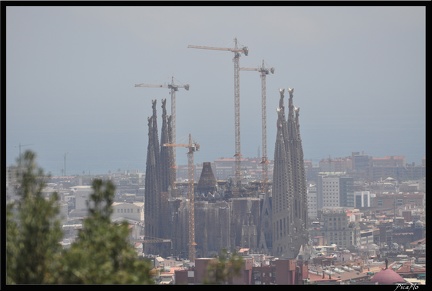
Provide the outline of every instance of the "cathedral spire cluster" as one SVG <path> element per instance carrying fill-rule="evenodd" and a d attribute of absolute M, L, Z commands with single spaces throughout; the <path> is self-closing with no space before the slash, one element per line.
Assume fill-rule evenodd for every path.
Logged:
<path fill-rule="evenodd" d="M 275 145 L 272 191 L 272 224 L 271 228 L 272 238 L 272 246 L 271 251 L 274 256 L 291 259 L 297 257 L 300 251 L 302 245 L 306 245 L 308 241 L 307 228 L 307 193 L 302 145 L 299 128 L 299 109 L 294 107 L 293 102 L 293 95 L 294 89 L 289 88 L 288 112 L 288 116 L 285 115 L 284 96 L 285 90 L 281 88 L 279 106 L 277 109 L 277 133 Z"/>
<path fill-rule="evenodd" d="M 293 105 L 293 89 L 288 88 L 288 103 L 285 99 L 285 90 L 281 88 L 279 103 L 277 110 L 277 133 L 274 152 L 274 165 L 271 191 L 265 191 L 263 197 L 253 197 L 252 191 L 249 196 L 232 198 L 226 195 L 229 191 L 225 188 L 219 186 L 209 162 L 203 163 L 203 170 L 197 186 L 198 203 L 193 215 L 198 218 L 194 223 L 197 241 L 197 256 L 207 256 L 224 248 L 245 247 L 283 259 L 307 259 L 304 254 L 308 244 L 307 217 L 307 192 L 303 153 L 299 122 L 299 109 Z M 188 199 L 177 191 L 172 149 L 163 145 L 172 142 L 171 116 L 166 113 L 166 100 L 162 99 L 162 113 L 161 136 L 159 141 L 156 108 L 156 100 L 152 101 L 153 114 L 148 119 L 148 141 L 144 196 L 144 233 L 145 241 L 144 254 L 183 254 L 187 252 L 190 223 Z M 170 241 L 170 246 L 162 243 L 166 241 Z"/>

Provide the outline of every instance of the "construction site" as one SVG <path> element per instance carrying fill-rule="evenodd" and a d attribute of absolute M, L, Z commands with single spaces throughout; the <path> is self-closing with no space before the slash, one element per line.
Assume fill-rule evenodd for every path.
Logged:
<path fill-rule="evenodd" d="M 145 173 L 144 206 L 144 230 L 143 251 L 145 255 L 173 256 L 186 259 L 194 262 L 196 258 L 213 257 L 223 249 L 234 252 L 240 248 L 248 248 L 252 252 L 287 259 L 297 259 L 304 246 L 308 244 L 306 182 L 299 122 L 299 108 L 294 107 L 293 100 L 294 89 L 288 88 L 289 98 L 285 101 L 285 89 L 279 89 L 279 105 L 277 109 L 277 133 L 273 156 L 274 164 L 271 177 L 268 170 L 269 160 L 267 155 L 266 76 L 275 72 L 274 68 L 266 68 L 263 61 L 262 66 L 254 68 L 240 67 L 239 62 L 240 56 L 248 54 L 248 47 L 239 48 L 236 38 L 234 48 L 212 47 L 191 45 L 187 48 L 228 51 L 234 53 L 234 97 L 235 115 L 234 176 L 224 182 L 216 179 L 210 162 L 203 162 L 201 176 L 195 177 L 194 154 L 200 150 L 200 145 L 190 132 L 188 143 L 176 143 L 176 92 L 181 88 L 189 91 L 189 85 L 176 85 L 173 76 L 171 84 L 136 84 L 135 87 L 166 88 L 171 92 L 171 113 L 167 112 L 166 99 L 161 99 L 160 104 L 155 98 L 151 101 L 152 115 L 148 117 L 148 141 Z M 240 113 L 240 101 L 239 78 L 240 71 L 258 71 L 261 78 L 262 137 L 261 180 L 246 184 L 241 170 Z M 176 148 L 185 148 L 188 159 L 188 177 L 186 182 L 177 180 Z M 158 123 L 158 105 L 162 109 L 161 119 Z"/>

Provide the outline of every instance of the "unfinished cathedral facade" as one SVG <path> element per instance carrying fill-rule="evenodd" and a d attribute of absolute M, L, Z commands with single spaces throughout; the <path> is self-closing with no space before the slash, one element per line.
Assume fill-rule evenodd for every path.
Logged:
<path fill-rule="evenodd" d="M 271 191 L 262 194 L 260 189 L 244 187 L 242 197 L 233 198 L 228 184 L 216 180 L 210 162 L 204 162 L 201 174 L 195 185 L 195 200 L 194 204 L 196 257 L 210 257 L 218 254 L 222 249 L 233 250 L 240 248 L 249 248 L 251 252 L 266 254 L 281 258 L 294 259 L 301 255 L 303 247 L 308 244 L 307 219 L 307 192 L 299 123 L 299 109 L 293 105 L 293 89 L 289 89 L 288 115 L 285 115 L 284 90 L 280 90 L 280 98 L 277 113 L 277 135 L 275 144 L 273 177 Z M 166 113 L 166 103 L 165 98 L 162 102 L 162 128 L 160 141 L 158 135 L 156 100 L 152 101 L 153 115 L 148 118 L 148 138 L 144 199 L 144 253 L 165 256 L 172 255 L 187 258 L 189 246 L 189 213 L 190 207 L 186 189 L 176 185 L 172 147 L 162 146 L 172 141 L 171 118 Z"/>

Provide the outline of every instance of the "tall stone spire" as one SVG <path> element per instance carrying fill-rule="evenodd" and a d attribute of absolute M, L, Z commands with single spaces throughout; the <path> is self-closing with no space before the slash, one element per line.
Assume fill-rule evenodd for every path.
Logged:
<path fill-rule="evenodd" d="M 293 257 L 292 242 L 292 213 L 291 209 L 292 187 L 290 172 L 291 166 L 291 160 L 287 152 L 289 148 L 287 136 L 287 124 L 285 116 L 285 109 L 283 105 L 284 91 L 282 88 L 280 91 L 280 100 L 279 107 L 277 110 L 278 114 L 277 123 L 277 132 L 274 155 L 274 164 L 272 190 L 272 254 L 275 256 L 285 258 L 289 258 Z"/>
<path fill-rule="evenodd" d="M 297 128 L 298 150 L 298 161 L 299 161 L 298 165 L 299 169 L 298 168 L 299 176 L 299 192 L 301 196 L 301 206 L 300 217 L 302 225 L 302 240 L 303 244 L 307 244 L 309 242 L 308 227 L 308 210 L 307 191 L 306 174 L 304 164 L 304 157 L 301 137 L 300 132 L 299 116 L 300 108 L 297 108 L 296 115 L 295 119 Z"/>
<path fill-rule="evenodd" d="M 293 95 L 294 89 L 290 88 L 288 90 L 290 96 L 288 104 L 289 111 L 288 120 L 288 136 L 290 147 L 290 152 L 288 153 L 290 156 L 292 167 L 293 193 L 294 193 L 292 202 L 293 220 L 293 244 L 295 256 L 297 256 L 302 245 L 307 244 L 307 227 L 306 223 L 307 211 L 307 200 L 305 175 L 302 144 L 301 142 L 298 119 L 299 108 L 296 108 L 293 103 Z"/>
<path fill-rule="evenodd" d="M 306 185 L 302 145 L 300 135 L 298 117 L 299 109 L 294 107 L 293 102 L 293 89 L 289 88 L 288 91 L 290 95 L 288 102 L 288 116 L 285 118 L 284 95 L 284 90 L 280 89 L 280 98 L 278 111 L 277 128 L 277 133 L 274 156 L 274 163 L 272 191 L 272 236 L 273 242 L 272 254 L 275 256 L 290 259 L 295 259 L 308 241 L 307 228 L 307 204 Z"/>
<path fill-rule="evenodd" d="M 159 192 L 160 190 L 161 184 L 160 177 L 161 173 L 160 156 L 160 148 L 159 137 L 157 119 L 157 112 L 156 108 L 157 100 L 152 100 L 152 123 L 153 121 L 152 130 L 152 139 L 155 156 L 156 161 L 155 161 L 158 180 Z"/>
<path fill-rule="evenodd" d="M 159 145 L 157 131 L 157 125 L 155 108 L 156 100 L 152 100 L 154 111 L 152 116 L 148 118 L 148 141 L 146 167 L 144 199 L 144 233 L 146 237 L 159 237 L 160 223 L 159 215 L 160 213 L 160 172 L 158 163 L 159 159 Z M 149 245 L 145 245 L 144 253 L 152 253 L 156 250 L 152 250 Z"/>
<path fill-rule="evenodd" d="M 168 122 L 166 106 L 166 99 L 162 99 L 162 120 L 161 137 L 161 141 L 160 143 L 161 147 L 160 151 L 161 173 L 161 192 L 168 192 L 168 188 L 170 185 L 170 175 L 171 177 L 170 164 L 171 160 L 169 154 L 169 149 L 173 147 L 162 146 L 166 143 L 170 143 L 169 137 Z"/>
<path fill-rule="evenodd" d="M 166 104 L 166 99 L 162 99 L 162 122 L 160 147 L 160 162 L 161 176 L 160 211 L 159 215 L 160 227 L 160 233 L 159 231 L 160 238 L 168 238 L 171 236 L 172 226 L 172 218 L 171 211 L 169 203 L 170 199 L 172 180 L 171 176 L 172 176 L 171 164 L 172 160 L 172 151 L 170 151 L 171 147 L 164 146 L 164 144 L 170 143 L 170 135 L 169 120 L 167 115 Z"/>

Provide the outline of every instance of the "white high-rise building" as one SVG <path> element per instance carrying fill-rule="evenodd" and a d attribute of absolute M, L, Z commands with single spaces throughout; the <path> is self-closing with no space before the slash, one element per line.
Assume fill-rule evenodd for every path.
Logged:
<path fill-rule="evenodd" d="M 317 208 L 320 209 L 324 207 L 340 207 L 340 190 L 339 179 L 342 174 L 334 173 L 323 173 L 318 176 L 317 186 Z"/>
<path fill-rule="evenodd" d="M 315 184 L 309 184 L 307 188 L 307 194 L 308 212 L 308 216 L 311 221 L 316 219 L 317 217 L 317 189 Z"/>

